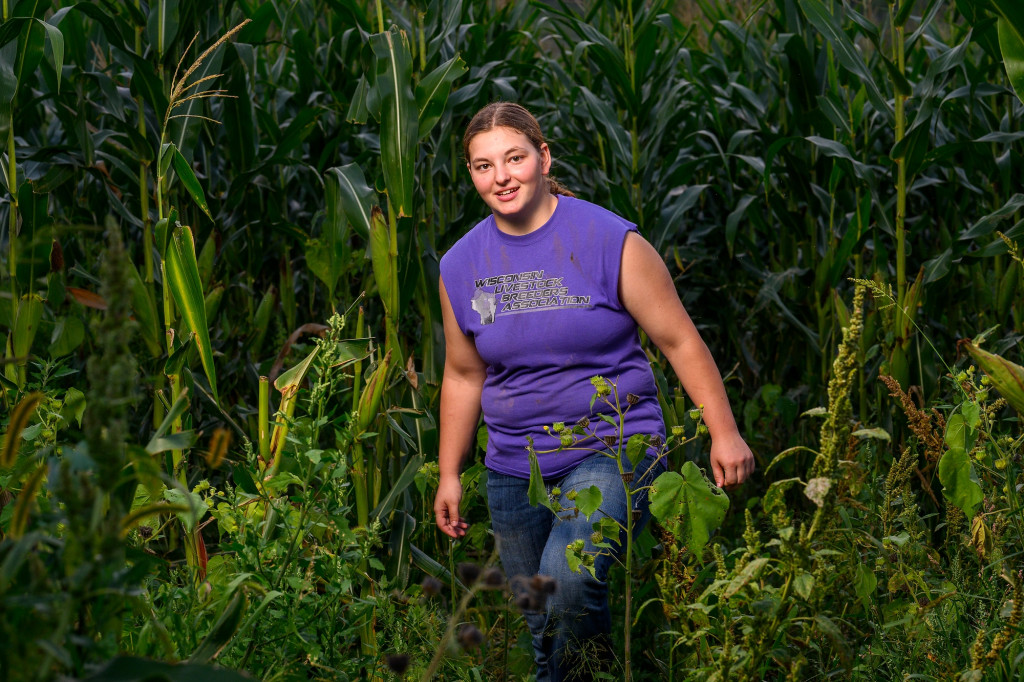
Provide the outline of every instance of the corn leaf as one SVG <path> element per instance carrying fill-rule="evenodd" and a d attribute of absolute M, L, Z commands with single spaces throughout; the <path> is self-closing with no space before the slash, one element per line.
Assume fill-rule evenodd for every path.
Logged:
<path fill-rule="evenodd" d="M 357 230 L 364 239 L 368 239 L 371 227 L 371 217 L 373 210 L 377 206 L 376 193 L 367 183 L 361 167 L 352 163 L 344 166 L 330 168 L 326 173 L 326 181 L 328 185 L 336 183 L 339 194 L 339 202 L 333 209 L 341 209 L 347 217 L 349 223 Z M 332 208 L 329 204 L 328 211 Z"/>
<path fill-rule="evenodd" d="M 155 51 L 158 57 L 164 57 L 171 43 L 177 34 L 179 25 L 179 0 L 153 0 L 150 4 L 150 13 L 148 19 L 147 34 L 150 44 Z"/>
<path fill-rule="evenodd" d="M 45 31 L 47 39 L 50 45 L 53 58 L 56 76 L 57 92 L 60 92 L 61 75 L 64 59 L 64 44 L 63 35 L 58 28 L 50 23 L 36 20 L 42 27 Z"/>
<path fill-rule="evenodd" d="M 214 364 L 205 307 L 205 302 L 200 281 L 192 233 L 189 227 L 183 226 L 175 229 L 168 247 L 166 257 L 166 274 L 170 291 L 186 325 L 194 334 L 201 361 L 208 379 L 215 399 L 219 402 Z"/>
<path fill-rule="evenodd" d="M 375 58 L 376 81 L 374 86 L 380 103 L 381 123 L 380 143 L 383 172 L 391 205 L 399 217 L 412 217 L 412 209 L 414 182 L 413 170 L 419 127 L 415 96 L 412 89 L 412 58 L 406 34 L 394 26 L 391 31 L 370 35 L 370 42 Z"/>
<path fill-rule="evenodd" d="M 370 514 L 370 519 L 386 518 L 394 510 L 401 496 L 409 485 L 413 483 L 420 468 L 424 464 L 425 456 L 421 453 L 410 457 L 402 473 L 391 487 L 377 506 Z"/>
<path fill-rule="evenodd" d="M 418 133 L 418 139 L 422 140 L 427 136 L 442 116 L 453 82 L 466 73 L 468 69 L 460 56 L 456 55 L 430 73 L 423 77 L 416 87 L 416 100 L 419 118 Z"/>
<path fill-rule="evenodd" d="M 178 177 L 200 209 L 212 220 L 212 216 L 207 203 L 204 192 L 191 166 L 180 152 L 177 147 L 172 145 L 172 160 L 175 172 Z"/>
<path fill-rule="evenodd" d="M 1024 40 L 1021 33 L 1014 29 L 1008 20 L 1001 18 L 998 22 L 998 36 L 1005 69 L 1010 82 L 1019 99 L 1024 100 Z"/>
<path fill-rule="evenodd" d="M 397 510 L 393 516 L 388 540 L 389 556 L 386 573 L 393 581 L 397 582 L 397 589 L 404 589 L 408 581 L 411 564 L 411 539 L 416 527 L 416 521 L 409 513 L 403 510 Z"/>

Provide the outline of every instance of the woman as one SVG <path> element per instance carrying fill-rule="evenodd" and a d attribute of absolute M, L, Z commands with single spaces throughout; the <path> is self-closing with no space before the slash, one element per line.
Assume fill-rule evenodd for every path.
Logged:
<path fill-rule="evenodd" d="M 527 437 L 533 438 L 547 489 L 559 488 L 564 508 L 573 508 L 565 493 L 598 485 L 604 493 L 602 509 L 624 523 L 626 500 L 616 462 L 603 454 L 574 450 L 543 454 L 559 444 L 543 427 L 559 421 L 571 424 L 586 417 L 599 436 L 611 436 L 615 430 L 592 414 L 590 377 L 601 375 L 616 383 L 620 396 L 636 395 L 626 419 L 627 437 L 634 433 L 664 436 L 665 429 L 652 372 L 639 341 L 638 325 L 666 356 L 693 402 L 704 405 L 704 419 L 712 438 L 711 463 L 717 485 L 730 488 L 743 482 L 754 469 L 753 456 L 738 432 L 717 367 L 679 298 L 663 260 L 627 220 L 576 197 L 549 178 L 552 156 L 534 117 L 518 104 L 498 102 L 476 113 L 464 135 L 464 151 L 474 186 L 492 212 L 461 239 L 441 260 L 440 296 L 444 315 L 446 358 L 441 392 L 440 483 L 434 506 L 438 528 L 455 539 L 464 535 L 468 524 L 459 516 L 461 463 L 472 443 L 482 408 L 487 430 L 488 502 L 502 563 L 508 576 L 544 575 L 555 578 L 556 589 L 545 603 L 526 609 L 540 680 L 566 680 L 579 673 L 582 662 L 608 661 L 607 640 L 610 629 L 605 578 L 613 558 L 597 556 L 595 575 L 569 572 L 564 552 L 568 543 L 581 538 L 592 551 L 592 524 L 583 517 L 563 519 L 529 503 Z M 646 486 L 659 470 L 650 455 L 635 470 L 652 474 L 632 485 Z M 647 517 L 646 495 L 633 496 L 643 525 Z M 530 602 L 525 581 L 512 582 L 521 603 Z"/>

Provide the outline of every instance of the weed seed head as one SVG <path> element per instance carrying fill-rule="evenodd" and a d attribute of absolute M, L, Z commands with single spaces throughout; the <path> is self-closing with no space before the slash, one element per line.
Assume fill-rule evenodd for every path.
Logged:
<path fill-rule="evenodd" d="M 476 564 L 469 562 L 460 562 L 457 567 L 457 572 L 460 579 L 467 585 L 471 585 L 477 582 L 481 574 L 481 568 Z"/>
<path fill-rule="evenodd" d="M 497 589 L 504 587 L 505 583 L 505 577 L 503 573 L 499 568 L 493 566 L 484 571 L 482 579 L 483 584 L 488 588 Z"/>
<path fill-rule="evenodd" d="M 475 649 L 484 643 L 484 634 L 474 625 L 468 624 L 461 627 L 458 633 L 458 640 L 464 649 Z"/>
<path fill-rule="evenodd" d="M 397 675 L 403 675 L 409 667 L 410 661 L 410 657 L 406 654 L 388 654 L 385 659 L 388 668 Z"/>
<path fill-rule="evenodd" d="M 428 597 L 433 597 L 438 595 L 441 591 L 443 587 L 442 583 L 437 579 L 432 576 L 426 576 L 421 583 L 421 589 L 423 594 Z"/>

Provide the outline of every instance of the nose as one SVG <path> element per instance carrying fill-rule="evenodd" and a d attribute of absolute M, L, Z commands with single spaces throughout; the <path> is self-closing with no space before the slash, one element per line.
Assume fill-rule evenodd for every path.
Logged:
<path fill-rule="evenodd" d="M 507 167 L 503 164 L 497 164 L 495 167 L 495 181 L 500 184 L 504 184 L 510 180 L 510 175 L 508 172 Z"/>

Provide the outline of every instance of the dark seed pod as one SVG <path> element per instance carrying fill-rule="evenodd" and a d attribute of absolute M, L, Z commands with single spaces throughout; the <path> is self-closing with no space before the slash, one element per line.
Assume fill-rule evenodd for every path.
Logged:
<path fill-rule="evenodd" d="M 638 509 L 634 509 L 632 512 L 632 519 L 634 523 L 638 523 L 642 516 L 642 511 Z"/>
<path fill-rule="evenodd" d="M 632 482 L 634 478 L 634 472 L 628 471 L 621 473 L 621 477 L 624 483 L 628 484 Z"/>
<path fill-rule="evenodd" d="M 650 439 L 650 443 L 651 447 L 657 449 L 661 447 L 663 443 L 661 436 L 657 435 L 653 435 Z"/>
<path fill-rule="evenodd" d="M 485 585 L 490 588 L 502 588 L 505 584 L 505 577 L 502 571 L 496 567 L 491 567 L 484 571 L 482 580 Z"/>
<path fill-rule="evenodd" d="M 398 675 L 403 675 L 408 668 L 410 663 L 410 657 L 406 654 L 390 654 L 385 657 L 387 665 L 391 671 Z"/>
<path fill-rule="evenodd" d="M 443 587 L 442 582 L 431 576 L 426 576 L 421 583 L 422 592 L 425 596 L 430 597 L 438 595 L 441 591 Z"/>
<path fill-rule="evenodd" d="M 629 406 L 635 405 L 639 402 L 640 398 L 639 396 L 633 393 L 627 393 L 626 399 Z"/>
<path fill-rule="evenodd" d="M 481 574 L 481 570 L 479 566 L 470 562 L 463 562 L 458 564 L 457 571 L 460 580 L 467 585 L 471 585 L 475 583 Z"/>
<path fill-rule="evenodd" d="M 531 580 L 531 588 L 541 594 L 545 594 L 549 595 L 554 594 L 557 588 L 557 582 L 553 577 L 537 574 Z"/>
<path fill-rule="evenodd" d="M 475 625 L 467 624 L 461 627 L 457 636 L 460 643 L 465 649 L 473 649 L 479 647 L 484 641 L 484 635 Z"/>
<path fill-rule="evenodd" d="M 578 426 L 584 429 L 588 428 L 590 424 L 589 418 L 583 417 L 577 422 L 577 426 Z"/>
<path fill-rule="evenodd" d="M 617 435 L 610 435 L 602 437 L 602 441 L 609 447 L 614 447 L 618 441 Z"/>

